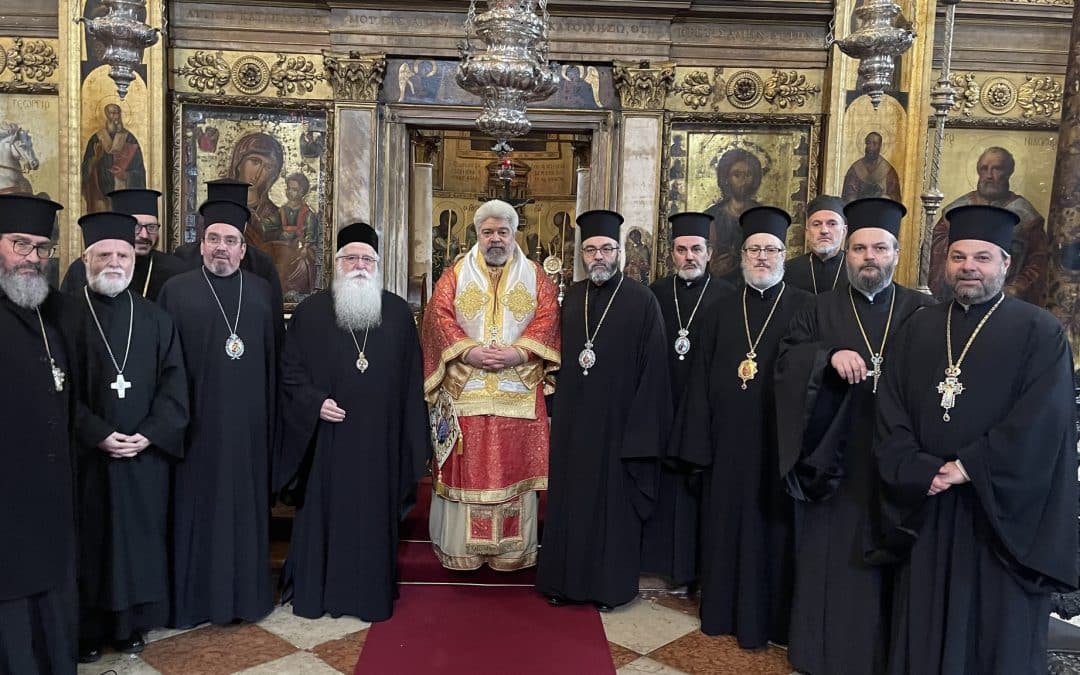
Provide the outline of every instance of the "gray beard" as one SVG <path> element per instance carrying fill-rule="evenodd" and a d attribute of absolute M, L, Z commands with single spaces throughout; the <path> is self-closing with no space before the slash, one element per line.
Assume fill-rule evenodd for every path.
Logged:
<path fill-rule="evenodd" d="M 332 290 L 337 325 L 346 330 L 364 330 L 377 326 L 381 323 L 381 285 L 377 278 L 364 279 L 359 277 L 349 278 L 338 277 L 333 281 Z"/>
<path fill-rule="evenodd" d="M 854 271 L 849 265 L 847 268 L 848 279 L 851 286 L 856 290 L 861 292 L 865 295 L 874 296 L 881 292 L 891 284 L 895 265 L 890 266 L 892 267 L 878 269 L 881 274 L 877 282 L 862 278 L 858 267 Z"/>
<path fill-rule="evenodd" d="M 26 276 L 6 271 L 0 273 L 0 289 L 18 306 L 27 309 L 35 309 L 43 303 L 49 292 L 48 283 L 44 275 L 39 273 L 32 276 Z"/>
<path fill-rule="evenodd" d="M 766 290 L 774 286 L 782 281 L 784 274 L 784 267 L 782 263 L 778 269 L 773 272 L 770 277 L 765 278 L 760 284 L 756 284 L 751 280 L 753 279 L 751 269 L 743 267 L 743 274 L 746 285 L 759 290 Z"/>
<path fill-rule="evenodd" d="M 683 269 L 679 269 L 676 273 L 679 278 L 685 281 L 692 281 L 700 278 L 704 276 L 705 270 L 700 268 L 688 269 L 690 270 Z"/>
<path fill-rule="evenodd" d="M 96 293 L 110 297 L 114 297 L 128 288 L 132 279 L 132 274 L 126 274 L 121 278 L 117 279 L 105 277 L 104 273 L 97 274 L 88 274 L 87 283 L 90 289 Z"/>
<path fill-rule="evenodd" d="M 614 276 L 615 272 L 613 268 L 605 266 L 603 269 L 594 269 L 589 271 L 589 277 L 592 282 L 597 285 L 604 284 Z"/>

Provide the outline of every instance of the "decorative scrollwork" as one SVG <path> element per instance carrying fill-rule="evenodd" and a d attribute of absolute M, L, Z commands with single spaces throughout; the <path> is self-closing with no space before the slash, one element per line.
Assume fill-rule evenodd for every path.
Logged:
<path fill-rule="evenodd" d="M 324 65 L 334 91 L 334 95 L 338 100 L 359 101 L 376 101 L 386 70 L 385 54 L 362 54 L 356 51 L 351 51 L 346 55 L 324 52 Z"/>
<path fill-rule="evenodd" d="M 12 72 L 15 83 L 28 81 L 43 82 L 54 74 L 60 64 L 54 47 L 43 40 L 36 40 L 24 42 L 21 37 L 14 37 L 12 47 L 5 56 L 6 67 Z"/>
<path fill-rule="evenodd" d="M 764 83 L 763 96 L 766 101 L 782 109 L 800 107 L 804 106 L 808 98 L 821 92 L 821 87 L 813 84 L 807 84 L 806 76 L 795 71 L 783 71 L 774 69 L 772 76 Z"/>
<path fill-rule="evenodd" d="M 681 82 L 674 85 L 671 93 L 681 96 L 684 104 L 694 110 L 706 106 L 714 97 L 717 88 L 722 88 L 722 83 L 714 86 L 714 82 L 706 71 L 693 71 L 685 76 Z"/>
<path fill-rule="evenodd" d="M 660 62 L 652 65 L 649 61 L 633 62 L 622 62 L 616 61 L 613 70 L 613 80 L 623 108 L 636 109 L 662 109 L 675 79 L 675 62 Z"/>
<path fill-rule="evenodd" d="M 249 55 L 240 58 L 233 65 L 231 69 L 231 80 L 234 87 L 245 94 L 256 95 L 265 90 L 269 84 L 270 68 L 262 58 Z"/>
<path fill-rule="evenodd" d="M 952 85 L 955 89 L 955 101 L 951 108 L 952 112 L 958 112 L 966 116 L 971 116 L 975 106 L 979 101 L 981 90 L 974 73 L 952 73 L 949 78 Z"/>
<path fill-rule="evenodd" d="M 735 107 L 741 109 L 747 109 L 752 107 L 760 101 L 763 95 L 764 84 L 762 78 L 752 71 L 744 70 L 731 75 L 726 87 L 727 100 Z"/>
<path fill-rule="evenodd" d="M 980 100 L 984 108 L 993 115 L 1004 115 L 1013 109 L 1017 102 L 1017 94 L 1015 85 L 1005 77 L 994 77 L 983 83 Z"/>
<path fill-rule="evenodd" d="M 194 55 L 187 57 L 187 65 L 171 70 L 176 74 L 187 78 L 188 85 L 200 92 L 213 91 L 220 95 L 225 93 L 225 86 L 229 83 L 232 76 L 230 66 L 224 59 L 220 51 L 215 54 L 198 51 Z"/>
<path fill-rule="evenodd" d="M 2 74 L 6 68 L 8 59 L 6 50 L 0 49 L 0 74 Z"/>
<path fill-rule="evenodd" d="M 1053 78 L 1045 76 L 1041 77 L 1027 76 L 1026 82 L 1021 85 L 1017 94 L 1018 104 L 1022 110 L 1022 116 L 1026 118 L 1037 117 L 1050 117 L 1060 112 L 1063 90 L 1062 84 Z"/>
<path fill-rule="evenodd" d="M 270 80 L 277 90 L 277 95 L 282 96 L 298 92 L 312 92 L 317 82 L 325 80 L 325 76 L 318 71 L 314 62 L 303 56 L 290 56 L 283 54 L 278 54 L 277 60 L 270 70 Z"/>

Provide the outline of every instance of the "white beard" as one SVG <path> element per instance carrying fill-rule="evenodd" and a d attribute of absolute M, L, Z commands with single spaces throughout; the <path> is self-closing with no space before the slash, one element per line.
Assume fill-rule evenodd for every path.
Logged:
<path fill-rule="evenodd" d="M 354 270 L 343 277 L 338 275 L 331 284 L 337 325 L 346 330 L 364 330 L 377 326 L 381 323 L 381 297 L 382 289 L 379 279 L 361 270 Z"/>
<path fill-rule="evenodd" d="M 110 297 L 114 297 L 128 288 L 132 280 L 133 272 L 125 274 L 121 277 L 107 276 L 103 272 L 96 274 L 88 274 L 87 284 L 91 290 L 99 294 Z"/>
<path fill-rule="evenodd" d="M 8 272 L 0 272 L 0 289 L 17 305 L 26 309 L 35 309 L 43 303 L 49 292 L 48 282 L 43 274 L 37 274 L 30 276 Z"/>
<path fill-rule="evenodd" d="M 685 269 L 680 268 L 676 273 L 679 278 L 685 281 L 692 281 L 700 278 L 704 276 L 705 270 L 701 268 Z"/>
<path fill-rule="evenodd" d="M 753 281 L 753 276 L 750 268 L 744 267 L 743 274 L 746 285 L 761 291 L 766 290 L 781 282 L 784 276 L 784 265 L 782 264 L 768 276 L 757 282 Z"/>

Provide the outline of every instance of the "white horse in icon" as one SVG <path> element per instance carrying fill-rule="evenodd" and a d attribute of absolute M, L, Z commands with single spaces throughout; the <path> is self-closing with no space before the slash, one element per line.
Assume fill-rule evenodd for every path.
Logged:
<path fill-rule="evenodd" d="M 30 132 L 13 122 L 0 123 L 0 194 L 11 193 L 20 193 L 33 194 L 33 188 L 26 174 L 39 168 L 40 163 L 35 153 Z"/>

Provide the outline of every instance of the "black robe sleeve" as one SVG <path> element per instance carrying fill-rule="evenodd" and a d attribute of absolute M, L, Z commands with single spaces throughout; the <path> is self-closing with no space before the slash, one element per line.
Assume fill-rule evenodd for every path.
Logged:
<path fill-rule="evenodd" d="M 405 411 L 401 418 L 403 427 L 400 433 L 401 439 L 399 477 L 399 492 L 401 502 L 399 506 L 399 516 L 403 519 L 416 501 L 416 489 L 417 483 L 426 470 L 428 459 L 432 456 L 427 405 L 423 393 L 423 368 L 421 347 L 418 333 L 414 327 L 405 339 L 408 341 L 407 350 L 410 356 L 404 365 L 407 373 Z M 409 324 L 415 326 L 410 310 L 407 317 Z"/>
<path fill-rule="evenodd" d="M 158 320 L 159 331 L 158 381 L 150 412 L 138 426 L 138 432 L 150 440 L 152 445 L 166 454 L 179 459 L 183 457 L 185 434 L 189 420 L 189 397 L 185 367 L 178 333 L 170 318 L 162 312 Z"/>
<path fill-rule="evenodd" d="M 713 350 L 709 348 L 694 349 L 693 364 L 675 418 L 667 449 L 667 455 L 700 469 L 711 465 L 713 460 L 713 443 L 711 426 L 712 406 L 709 397 L 709 381 L 713 366 Z M 716 314 L 710 314 L 703 326 L 699 343 L 703 346 L 714 345 L 718 328 Z"/>

